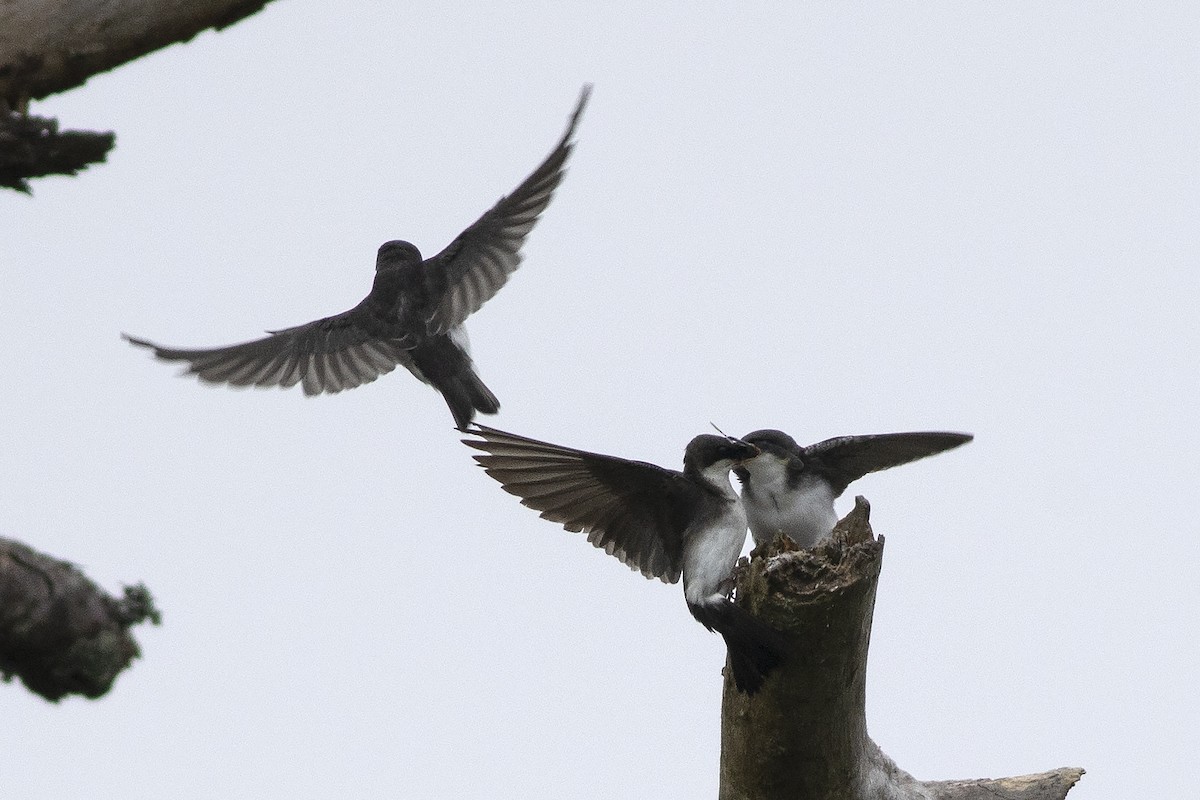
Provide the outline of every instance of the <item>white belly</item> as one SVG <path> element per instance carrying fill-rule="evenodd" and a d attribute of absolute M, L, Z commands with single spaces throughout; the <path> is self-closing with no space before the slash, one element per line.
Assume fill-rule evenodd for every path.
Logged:
<path fill-rule="evenodd" d="M 824 481 L 803 481 L 797 489 L 785 491 L 783 487 L 755 487 L 753 500 L 746 500 L 746 516 L 756 544 L 768 542 L 782 531 L 802 547 L 810 547 L 829 535 L 837 521 L 832 490 Z"/>
<path fill-rule="evenodd" d="M 718 522 L 702 531 L 689 531 L 686 537 L 682 562 L 685 599 L 691 604 L 703 604 L 704 600 L 715 595 L 724 596 L 726 592 L 724 586 L 742 551 L 746 539 L 747 518 L 740 501 L 727 504 L 726 511 Z"/>

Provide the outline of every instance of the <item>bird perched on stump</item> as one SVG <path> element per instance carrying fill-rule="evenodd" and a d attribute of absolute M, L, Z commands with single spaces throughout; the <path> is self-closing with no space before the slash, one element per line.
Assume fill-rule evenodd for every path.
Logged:
<path fill-rule="evenodd" d="M 755 544 L 762 545 L 782 532 L 803 547 L 810 547 L 830 534 L 837 521 L 834 501 L 853 482 L 869 473 L 901 465 L 957 447 L 973 439 L 971 434 L 944 432 L 911 432 L 837 437 L 804 447 L 782 431 L 766 429 L 752 432 L 742 439 L 760 449 L 760 455 L 736 467 L 734 471 L 742 486 L 742 499 Z"/>
<path fill-rule="evenodd" d="M 682 576 L 685 599 L 692 615 L 708 629 L 720 633 L 726 642 L 735 685 L 741 692 L 754 693 L 761 687 L 766 676 L 783 661 L 786 645 L 783 635 L 728 599 L 729 578 L 746 539 L 747 517 L 728 477 L 730 470 L 759 454 L 756 447 L 735 438 L 705 434 L 695 437 L 686 448 L 682 473 L 651 464 L 555 445 L 478 425 L 464 432 L 476 437 L 463 442 L 486 453 L 473 458 L 508 492 L 521 498 L 521 502 L 569 531 L 586 533 L 589 542 L 646 576 L 675 584 Z"/>
<path fill-rule="evenodd" d="M 295 327 L 271 332 L 267 337 L 245 343 L 209 349 L 179 349 L 160 346 L 143 339 L 124 335 L 132 344 L 151 349 L 159 359 L 188 363 L 184 374 L 195 374 L 201 381 L 235 386 L 290 387 L 300 383 L 306 395 L 338 392 L 365 384 L 401 365 L 442 394 L 459 428 L 470 423 L 476 412 L 496 414 L 500 402 L 476 374 L 463 322 L 505 284 L 522 260 L 522 244 L 551 199 L 564 174 L 565 163 L 573 147 L 572 137 L 591 91 L 585 85 L 562 139 L 542 164 L 511 193 L 500 200 L 439 253 L 425 260 L 417 247 L 407 241 L 389 241 L 379 247 L 373 286 L 366 298 L 350 311 Z"/>

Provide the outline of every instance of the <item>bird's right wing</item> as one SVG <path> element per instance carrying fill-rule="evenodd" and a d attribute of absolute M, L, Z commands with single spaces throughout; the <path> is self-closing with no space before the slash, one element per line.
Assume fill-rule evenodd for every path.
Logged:
<path fill-rule="evenodd" d="M 560 523 L 567 531 L 587 533 L 589 542 L 646 576 L 674 584 L 680 578 L 682 535 L 690 520 L 693 496 L 698 490 L 681 473 L 646 463 L 578 450 L 522 437 L 478 424 L 464 431 L 480 439 L 463 439 L 464 443 L 487 454 L 473 457 L 508 492 L 521 498 L 521 503 L 540 512 L 543 518 Z"/>
<path fill-rule="evenodd" d="M 426 323 L 431 335 L 445 333 L 461 324 L 497 292 L 521 263 L 524 240 L 548 205 L 564 174 L 566 161 L 574 145 L 571 140 L 590 93 L 590 86 L 585 86 L 566 130 L 555 149 L 512 193 L 502 198 L 425 265 L 426 290 L 436 297 Z"/>
<path fill-rule="evenodd" d="M 400 365 L 411 366 L 412 360 L 408 350 L 411 344 L 403 338 L 378 338 L 363 328 L 356 309 L 335 316 L 271 333 L 265 338 L 229 346 L 207 349 L 182 349 L 162 347 L 146 340 L 122 334 L 131 344 L 151 349 L 160 360 L 187 362 L 186 374 L 194 374 L 202 381 L 239 387 L 251 386 L 288 388 L 300 382 L 306 395 L 338 392 L 371 382 Z"/>

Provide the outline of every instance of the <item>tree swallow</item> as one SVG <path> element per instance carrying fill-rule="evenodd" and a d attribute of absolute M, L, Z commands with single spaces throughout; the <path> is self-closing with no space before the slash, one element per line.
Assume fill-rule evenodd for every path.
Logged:
<path fill-rule="evenodd" d="M 961 445 L 974 439 L 970 434 L 942 432 L 914 432 L 838 437 L 805 447 L 799 446 L 792 437 L 780 431 L 767 429 L 750 433 L 742 440 L 757 447 L 762 454 L 734 468 L 742 487 L 742 500 L 756 546 L 769 542 L 778 533 L 784 533 L 801 546 L 809 547 L 830 534 L 837 521 L 833 502 L 853 482 L 867 474 L 924 458 Z"/>
<path fill-rule="evenodd" d="M 463 442 L 488 454 L 473 457 L 508 492 L 521 498 L 521 502 L 569 531 L 587 533 L 588 541 L 647 577 L 675 584 L 682 575 L 685 599 L 692 615 L 708 629 L 722 634 L 728 648 L 735 684 L 740 691 L 752 694 L 760 688 L 766 675 L 783 660 L 786 645 L 783 635 L 728 600 L 729 578 L 746 538 L 747 518 L 729 477 L 730 469 L 759 454 L 756 447 L 734 438 L 706 434 L 695 437 L 686 448 L 682 473 L 651 464 L 554 445 L 478 425 L 464 432 L 481 438 Z"/>
<path fill-rule="evenodd" d="M 300 382 L 306 395 L 338 392 L 371 382 L 401 364 L 420 380 L 441 392 L 459 428 L 468 425 L 477 411 L 493 415 L 500 409 L 497 399 L 475 372 L 463 322 L 504 285 L 522 261 L 521 245 L 551 199 L 564 174 L 564 165 L 573 147 L 572 137 L 590 94 L 590 86 L 585 86 L 562 139 L 544 162 L 509 195 L 501 199 L 437 255 L 424 260 L 418 248 L 406 241 L 387 241 L 378 250 L 374 285 L 366 298 L 350 311 L 291 328 L 271 332 L 267 338 L 213 349 L 177 349 L 158 346 L 146 340 L 124 335 L 132 344 L 152 349 L 159 359 L 189 363 L 184 374 L 196 374 L 201 381 L 235 386 L 290 387 Z"/>

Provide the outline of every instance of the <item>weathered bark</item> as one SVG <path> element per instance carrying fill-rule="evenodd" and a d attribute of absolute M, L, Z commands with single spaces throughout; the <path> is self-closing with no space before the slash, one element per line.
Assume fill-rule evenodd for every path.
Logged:
<path fill-rule="evenodd" d="M 0 3 L 0 186 L 29 192 L 26 179 L 51 174 L 72 175 L 87 165 L 103 161 L 113 142 L 113 134 L 71 130 L 58 135 L 56 121 L 24 117 L 30 98 L 38 99 L 82 85 L 88 78 L 170 44 L 186 41 L 208 28 L 221 29 L 259 11 L 269 0 L 9 0 Z M 50 132 L 32 138 L 26 134 L 34 128 Z"/>
<path fill-rule="evenodd" d="M 0 5 L 0 96 L 16 108 L 22 108 L 27 98 L 37 99 L 81 85 L 88 78 L 170 44 L 187 41 L 207 28 L 222 29 L 260 10 L 270 0 L 94 0 L 11 0 Z"/>
<path fill-rule="evenodd" d="M 1042 774 L 994 780 L 922 782 L 902 770 L 876 746 L 867 734 L 865 716 L 865 675 L 874 604 L 884 542 L 872 535 L 867 502 L 860 497 L 853 512 L 840 522 L 829 540 L 805 551 L 781 536 L 735 572 L 737 602 L 791 637 L 795 643 L 787 661 L 753 697 L 737 692 L 727 671 L 722 710 L 720 800 L 975 800 L 1062 800 L 1084 771 L 1068 768 Z"/>
<path fill-rule="evenodd" d="M 19 542 L 0 537 L 0 674 L 6 682 L 17 675 L 28 689 L 53 702 L 71 693 L 97 699 L 110 689 L 117 675 L 141 653 L 128 628 L 147 619 L 158 625 L 161 619 L 145 586 L 126 587 L 122 600 L 107 595 L 71 563 L 44 555 Z"/>

